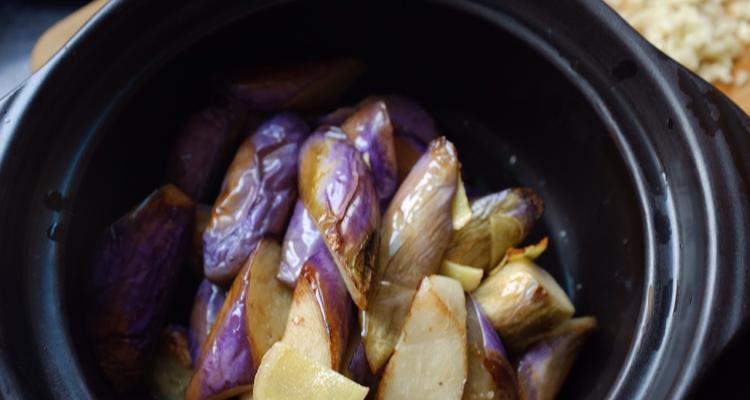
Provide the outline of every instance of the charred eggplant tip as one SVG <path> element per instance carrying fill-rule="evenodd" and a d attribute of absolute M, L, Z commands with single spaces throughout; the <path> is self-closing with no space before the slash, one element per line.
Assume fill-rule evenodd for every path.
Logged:
<path fill-rule="evenodd" d="M 519 189 L 519 196 L 524 199 L 531 204 L 534 214 L 534 219 L 538 220 L 543 214 L 545 208 L 543 199 L 534 190 L 530 188 L 525 187 Z"/>

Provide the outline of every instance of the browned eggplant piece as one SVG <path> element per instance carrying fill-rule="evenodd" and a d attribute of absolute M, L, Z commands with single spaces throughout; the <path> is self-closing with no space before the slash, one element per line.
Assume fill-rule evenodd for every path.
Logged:
<path fill-rule="evenodd" d="M 293 347 L 312 360 L 338 371 L 347 344 L 352 317 L 352 302 L 342 278 L 329 251 L 318 253 L 305 263 L 295 289 L 292 304 L 282 341 Z"/>
<path fill-rule="evenodd" d="M 425 399 L 460 400 L 464 391 L 464 386 L 467 379 L 467 352 L 466 309 L 464 293 L 459 282 L 443 276 L 435 275 L 424 278 L 412 302 L 400 337 L 393 353 L 384 369 L 378 388 L 376 400 Z"/>
<path fill-rule="evenodd" d="M 276 272 L 280 258 L 280 246 L 273 240 L 265 239 L 260 241 L 234 282 L 202 350 L 186 393 L 186 400 L 205 399 L 224 399 L 250 390 L 255 374 L 263 356 L 270 346 L 281 338 L 291 302 L 291 291 L 275 279 Z"/>
<path fill-rule="evenodd" d="M 569 320 L 537 340 L 524 354 L 519 361 L 517 366 L 520 397 L 523 400 L 553 400 L 562 386 L 571 369 L 579 351 L 590 334 L 595 329 L 597 322 L 594 317 L 581 317 Z"/>
<path fill-rule="evenodd" d="M 246 118 L 246 113 L 239 108 L 228 105 L 214 105 L 199 111 L 192 115 L 181 129 L 170 151 L 167 164 L 166 181 L 175 184 L 194 200 L 201 202 L 212 202 L 219 188 L 222 176 L 229 164 L 240 137 Z"/>
<path fill-rule="evenodd" d="M 222 288 L 205 279 L 201 283 L 195 295 L 193 306 L 191 313 L 190 328 L 190 349 L 191 359 L 196 363 L 204 343 L 211 330 L 222 307 L 226 298 L 226 291 Z"/>
<path fill-rule="evenodd" d="M 271 112 L 287 109 L 316 109 L 333 105 L 364 71 L 364 65 L 357 60 L 345 58 L 306 63 L 285 67 L 259 68 L 228 76 L 218 84 L 218 90 L 231 100 L 239 102 L 252 111 Z"/>
<path fill-rule="evenodd" d="M 380 224 L 380 211 L 372 176 L 361 155 L 349 142 L 346 136 L 339 128 L 327 127 L 322 131 L 311 136 L 305 143 L 300 153 L 300 178 L 299 182 L 300 194 L 304 206 L 317 226 L 340 271 L 348 290 L 354 301 L 361 310 L 365 307 L 372 277 L 378 240 L 377 230 Z"/>
<path fill-rule="evenodd" d="M 93 257 L 90 281 L 88 287 L 86 324 L 87 336 L 99 366 L 118 392 L 127 393 L 138 390 L 144 373 L 158 339 L 166 309 L 169 304 L 182 268 L 186 260 L 193 229 L 195 214 L 195 206 L 192 200 L 175 186 L 166 185 L 153 193 L 136 208 L 111 225 L 101 239 Z"/>
<path fill-rule="evenodd" d="M 363 328 L 366 353 L 372 371 L 378 372 L 388 359 L 399 337 L 412 299 L 422 279 L 438 271 L 443 254 L 450 240 L 452 229 L 452 205 L 460 174 L 460 166 L 455 148 L 452 143 L 441 137 L 431 142 L 428 150 L 420 159 L 399 189 L 383 217 L 377 270 Z"/>
<path fill-rule="evenodd" d="M 302 119 L 292 113 L 280 113 L 265 122 L 241 146 L 226 175 L 221 193 L 214 205 L 210 221 L 204 233 L 204 273 L 207 278 L 220 285 L 229 285 L 261 238 L 266 235 L 282 235 L 296 199 L 297 185 L 297 164 L 299 149 L 309 129 Z"/>
<path fill-rule="evenodd" d="M 150 394 L 158 400 L 180 400 L 184 398 L 184 394 L 192 373 L 190 355 L 188 349 L 188 330 L 181 326 L 170 325 L 165 328 L 162 334 L 155 357 L 151 364 L 148 386 Z"/>
<path fill-rule="evenodd" d="M 515 372 L 509 360 L 506 352 L 498 335 L 491 324 L 484 315 L 481 309 L 471 296 L 467 293 L 466 297 L 467 315 L 467 347 L 468 373 L 462 400 L 514 400 L 518 398 L 518 392 Z"/>
<path fill-rule="evenodd" d="M 346 120 L 341 127 L 355 147 L 362 155 L 372 172 L 377 194 L 382 208 L 384 209 L 390 201 L 397 188 L 397 167 L 393 128 L 389 116 L 388 110 L 384 101 L 375 98 L 371 102 L 361 105 L 358 111 Z"/>
<path fill-rule="evenodd" d="M 472 217 L 470 221 L 453 235 L 448 249 L 444 255 L 447 260 L 463 265 L 487 269 L 494 267 L 502 258 L 508 249 L 519 244 L 528 234 L 534 224 L 541 216 L 544 208 L 542 199 L 531 189 L 525 188 L 512 188 L 486 196 L 472 202 Z"/>
<path fill-rule="evenodd" d="M 567 295 L 550 274 L 525 257 L 521 257 L 504 265 L 496 272 L 490 274 L 473 293 L 473 297 L 480 306 L 484 314 L 498 332 L 504 343 L 513 354 L 517 354 L 529 344 L 535 336 L 552 329 L 572 317 L 575 311 L 574 307 Z"/>

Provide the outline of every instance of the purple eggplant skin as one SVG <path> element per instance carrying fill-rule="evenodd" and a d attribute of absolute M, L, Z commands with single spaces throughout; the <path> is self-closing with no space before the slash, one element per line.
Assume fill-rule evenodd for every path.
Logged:
<path fill-rule="evenodd" d="M 194 200 L 200 202 L 212 202 L 221 181 L 222 175 L 230 163 L 232 155 L 238 143 L 246 118 L 246 113 L 242 112 L 239 108 L 228 105 L 213 105 L 197 112 L 190 117 L 180 131 L 169 153 L 166 172 L 166 181 L 175 184 Z"/>
<path fill-rule="evenodd" d="M 510 362 L 506 351 L 497 333 L 492 325 L 484 315 L 481 309 L 470 294 L 466 294 L 467 318 L 467 345 L 469 369 L 468 379 L 465 385 L 463 400 L 474 400 L 490 398 L 497 400 L 514 400 L 518 398 L 518 390 L 515 372 Z"/>
<path fill-rule="evenodd" d="M 297 280 L 304 265 L 310 258 L 320 252 L 328 252 L 326 245 L 316 225 L 305 208 L 300 199 L 296 204 L 283 241 L 282 248 L 282 258 L 277 277 L 280 281 L 293 289 L 296 284 Z"/>
<path fill-rule="evenodd" d="M 203 275 L 203 235 L 210 219 L 211 215 L 212 206 L 204 204 L 197 204 L 193 238 L 192 238 L 189 257 L 190 267 L 197 279 L 202 279 Z"/>
<path fill-rule="evenodd" d="M 334 105 L 351 85 L 364 72 L 364 65 L 355 59 L 341 58 L 293 65 L 284 67 L 259 68 L 229 75 L 217 84 L 217 90 L 231 101 L 241 103 L 250 111 L 265 112 L 274 112 L 286 109 L 317 109 Z"/>
<path fill-rule="evenodd" d="M 342 131 L 334 127 L 326 127 L 306 140 L 300 154 L 300 177 L 299 181 L 300 195 L 305 208 L 313 219 L 334 259 L 348 289 L 355 303 L 361 310 L 366 307 L 367 296 L 370 288 L 378 245 L 378 228 L 380 224 L 380 215 L 379 204 L 372 176 L 360 153 L 351 145 Z"/>
<path fill-rule="evenodd" d="M 394 132 L 385 101 L 376 99 L 360 106 L 359 110 L 346 120 L 341 127 L 355 147 L 362 154 L 364 159 L 371 169 L 377 193 L 382 209 L 386 208 L 397 188 L 397 164 L 394 140 Z"/>
<path fill-rule="evenodd" d="M 153 397 L 159 400 L 183 400 L 184 393 L 192 373 L 192 364 L 188 349 L 188 333 L 185 327 L 174 325 L 168 325 L 162 332 L 155 358 L 151 364 L 148 383 L 149 391 Z"/>
<path fill-rule="evenodd" d="M 247 303 L 254 265 L 267 259 L 268 254 L 279 247 L 270 240 L 262 240 L 250 256 L 233 283 L 205 342 L 201 349 L 201 353 L 194 365 L 194 372 L 187 389 L 185 399 L 190 400 L 202 400 L 212 398 L 227 398 L 249 390 L 251 386 L 262 355 L 254 354 L 250 337 L 250 330 L 248 314 L 249 310 Z"/>
<path fill-rule="evenodd" d="M 567 377 L 580 350 L 588 337 L 596 327 L 597 323 L 596 319 L 592 317 L 581 317 L 571 319 L 549 332 L 541 336 L 532 346 L 528 348 L 518 361 L 517 371 L 520 399 L 525 400 L 551 400 L 555 398 Z"/>
<path fill-rule="evenodd" d="M 174 185 L 167 185 L 154 192 L 137 207 L 112 224 L 103 236 L 93 256 L 87 298 L 86 333 L 94 355 L 101 369 L 118 392 L 125 393 L 137 390 L 143 374 L 158 339 L 165 312 L 170 302 L 187 256 L 195 218 L 195 203 Z"/>
<path fill-rule="evenodd" d="M 227 295 L 226 291 L 222 288 L 212 283 L 208 280 L 204 279 L 199 286 L 195 296 L 190 321 L 190 331 L 189 338 L 191 359 L 196 363 L 204 343 L 210 332 L 223 305 Z"/>
<path fill-rule="evenodd" d="M 331 255 L 327 250 L 316 254 L 307 261 L 301 273 L 298 285 L 308 285 L 316 295 L 321 312 L 325 319 L 328 333 L 330 337 L 331 351 L 331 368 L 338 370 L 344 355 L 350 332 L 353 316 L 353 304 L 347 288 Z"/>
<path fill-rule="evenodd" d="M 451 237 L 452 229 L 452 204 L 460 174 L 460 165 L 456 150 L 452 143 L 442 137 L 432 141 L 428 149 L 399 188 L 383 217 L 380 233 L 381 238 L 378 256 L 378 265 L 368 308 L 363 322 L 364 340 L 367 357 L 372 371 L 378 372 L 391 354 L 401 332 L 411 301 L 423 277 L 436 273 Z"/>
<path fill-rule="evenodd" d="M 213 207 L 211 218 L 203 236 L 204 250 L 204 275 L 218 285 L 228 285 L 236 275 L 263 235 L 282 235 L 284 231 L 297 196 L 297 170 L 299 149 L 309 130 L 304 121 L 293 113 L 280 113 L 265 121 L 241 146 L 225 177 L 221 192 Z"/>
<path fill-rule="evenodd" d="M 413 100 L 407 97 L 399 95 L 388 95 L 381 97 L 386 104 L 394 130 L 395 135 L 400 136 L 413 138 L 426 145 L 439 136 L 434 120 L 420 104 Z"/>
<path fill-rule="evenodd" d="M 375 397 L 380 378 L 371 371 L 366 357 L 364 344 L 362 343 L 361 338 L 357 341 L 359 342 L 351 356 L 348 363 L 345 375 L 354 381 L 362 385 L 370 388 L 370 392 L 368 394 L 368 399 Z"/>

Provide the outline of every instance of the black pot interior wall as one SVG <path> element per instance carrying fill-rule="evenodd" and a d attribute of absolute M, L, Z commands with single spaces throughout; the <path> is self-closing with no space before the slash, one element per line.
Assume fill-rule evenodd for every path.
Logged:
<path fill-rule="evenodd" d="M 457 145 L 463 162 L 465 180 L 480 194 L 513 185 L 531 186 L 545 198 L 547 212 L 530 239 L 549 235 L 552 249 L 538 261 L 552 272 L 574 301 L 578 314 L 596 315 L 601 325 L 582 354 L 565 389 L 564 398 L 604 398 L 627 355 L 640 308 L 643 288 L 643 253 L 641 214 L 633 185 L 610 133 L 579 91 L 561 73 L 526 44 L 490 23 L 445 7 L 403 4 L 398 10 L 372 5 L 368 8 L 308 2 L 269 10 L 240 21 L 197 44 L 148 79 L 123 109 L 115 109 L 100 128 L 103 138 L 86 170 L 72 208 L 65 258 L 71 324 L 90 384 L 102 388 L 77 328 L 81 326 L 76 289 L 95 238 L 111 222 L 161 184 L 168 145 L 187 114 L 210 101 L 209 76 L 234 67 L 300 61 L 335 55 L 351 55 L 363 59 L 369 69 L 348 100 L 351 104 L 366 94 L 398 92 L 415 97 L 429 108 L 442 130 Z M 183 321 L 188 310 L 193 282 L 186 282 L 171 318 Z"/>

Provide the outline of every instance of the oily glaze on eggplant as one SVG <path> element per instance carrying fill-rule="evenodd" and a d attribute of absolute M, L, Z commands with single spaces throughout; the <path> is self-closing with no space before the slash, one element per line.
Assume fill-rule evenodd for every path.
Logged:
<path fill-rule="evenodd" d="M 378 200 L 371 173 L 357 150 L 350 144 L 345 135 L 339 128 L 327 127 L 308 138 L 300 153 L 300 196 L 305 208 L 315 222 L 334 260 L 355 303 L 360 309 L 365 308 L 372 278 L 378 239 L 377 230 L 380 224 L 380 214 Z"/>
<path fill-rule="evenodd" d="M 371 169 L 378 197 L 382 208 L 386 207 L 397 188 L 397 169 L 396 152 L 394 142 L 394 131 L 385 102 L 377 99 L 373 100 L 360 106 L 358 111 L 344 121 L 341 127 L 355 147 L 362 154 L 365 161 Z"/>
<path fill-rule="evenodd" d="M 264 239 L 258 245 L 237 276 L 231 288 L 198 358 L 186 395 L 187 400 L 227 398 L 251 390 L 254 376 L 264 354 L 272 343 L 280 339 L 291 301 L 291 292 L 274 278 L 280 257 L 280 246 L 272 240 Z"/>
<path fill-rule="evenodd" d="M 195 295 L 190 322 L 190 349 L 191 359 L 196 363 L 203 345 L 213 326 L 226 298 L 226 291 L 222 288 L 205 279 L 201 283 Z"/>
<path fill-rule="evenodd" d="M 452 230 L 452 204 L 460 174 L 460 167 L 455 146 L 444 138 L 439 138 L 430 143 L 429 149 L 420 159 L 397 192 L 382 220 L 378 266 L 363 328 L 365 348 L 372 371 L 379 371 L 391 354 L 400 334 L 411 300 L 423 278 L 437 272 L 444 252 L 450 239 Z"/>
<path fill-rule="evenodd" d="M 573 316 L 575 310 L 573 305 L 565 292 L 548 272 L 544 270 L 527 258 L 523 257 L 506 264 L 496 272 L 490 274 L 473 293 L 474 299 L 497 331 L 508 349 L 515 354 L 523 350 L 536 336 L 556 327 Z"/>
<path fill-rule="evenodd" d="M 298 350 L 309 358 L 329 368 L 338 370 L 345 352 L 353 315 L 353 304 L 343 280 L 330 253 L 326 251 L 318 253 L 307 261 L 302 270 L 295 289 L 292 303 L 282 341 Z"/>
<path fill-rule="evenodd" d="M 154 192 L 136 208 L 111 225 L 103 236 L 93 257 L 90 279 L 88 287 L 87 336 L 96 360 L 104 373 L 117 391 L 124 393 L 136 391 L 158 338 L 166 309 L 172 299 L 172 295 L 186 259 L 194 224 L 195 206 L 190 198 L 173 185 L 167 185 Z"/>
<path fill-rule="evenodd" d="M 296 198 L 297 188 L 297 162 L 299 149 L 309 129 L 302 119 L 292 113 L 280 113 L 265 122 L 241 146 L 225 177 L 222 190 L 213 207 L 211 218 L 204 234 L 204 273 L 207 278 L 220 285 L 228 285 L 235 276 L 260 239 L 266 234 L 279 235 L 283 233 Z"/>
<path fill-rule="evenodd" d="M 304 265 L 309 259 L 318 253 L 323 251 L 328 252 L 326 245 L 316 225 L 305 208 L 301 200 L 298 200 L 287 229 L 282 246 L 282 258 L 277 278 L 288 286 L 293 288 L 296 284 L 297 280 Z"/>

